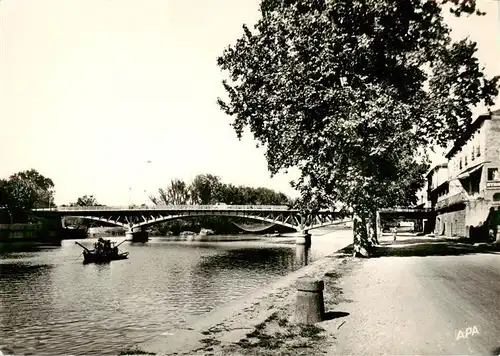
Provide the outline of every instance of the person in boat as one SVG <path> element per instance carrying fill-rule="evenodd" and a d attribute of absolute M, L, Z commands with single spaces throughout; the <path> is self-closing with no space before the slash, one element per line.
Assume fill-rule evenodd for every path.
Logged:
<path fill-rule="evenodd" d="M 96 252 L 99 252 L 101 249 L 101 240 L 103 239 L 99 238 L 98 237 L 98 241 L 94 243 L 94 248 Z"/>
<path fill-rule="evenodd" d="M 96 253 L 101 254 L 108 253 L 106 252 L 110 250 L 109 243 L 109 241 L 107 241 L 100 237 L 96 243 L 95 242 L 94 246 Z"/>

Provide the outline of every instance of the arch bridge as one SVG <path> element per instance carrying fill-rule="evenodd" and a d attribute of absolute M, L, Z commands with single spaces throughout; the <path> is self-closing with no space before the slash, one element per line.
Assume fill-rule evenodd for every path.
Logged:
<path fill-rule="evenodd" d="M 242 218 L 284 226 L 294 229 L 304 235 L 308 235 L 309 230 L 321 227 L 339 224 L 348 220 L 338 212 L 327 210 L 321 210 L 317 212 L 304 215 L 298 210 L 282 205 L 157 205 L 133 208 L 129 207 L 95 206 L 64 207 L 40 209 L 35 209 L 34 213 L 41 217 L 52 218 L 63 218 L 68 216 L 77 217 L 98 221 L 123 227 L 128 230 L 128 235 L 133 236 L 134 232 L 142 231 L 155 224 L 185 218 L 205 216 L 221 216 Z"/>

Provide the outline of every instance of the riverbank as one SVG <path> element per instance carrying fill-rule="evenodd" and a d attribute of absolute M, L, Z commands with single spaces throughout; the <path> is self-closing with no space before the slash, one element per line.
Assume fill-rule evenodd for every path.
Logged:
<path fill-rule="evenodd" d="M 367 259 L 352 258 L 349 247 L 293 273 L 240 305 L 235 304 L 214 312 L 212 316 L 181 330 L 165 333 L 165 338 L 158 345 L 144 345 L 145 349 L 158 355 L 334 355 L 461 354 L 498 354 L 499 303 L 496 297 L 500 291 L 498 284 L 490 283 L 500 277 L 500 255 L 494 243 L 487 246 L 467 244 L 454 240 L 406 234 L 394 242 L 390 236 L 382 236 L 373 258 Z M 303 276 L 324 279 L 325 320 L 310 326 L 295 325 L 293 319 L 296 290 L 294 286 L 296 279 Z"/>
<path fill-rule="evenodd" d="M 206 355 L 210 354 L 217 355 L 260 354 L 275 353 L 278 346 L 286 355 L 313 354 L 314 341 L 320 336 L 320 329 L 313 327 L 300 327 L 291 323 L 296 292 L 295 281 L 299 278 L 305 276 L 324 279 L 335 278 L 341 269 L 349 269 L 347 262 L 351 258 L 349 254 L 342 250 L 333 255 L 316 261 L 280 279 L 275 283 L 221 308 L 216 309 L 206 314 L 201 318 L 188 322 L 189 326 L 181 329 L 164 330 L 162 337 L 139 345 L 141 349 L 160 355 Z M 322 235 L 331 237 L 336 250 L 341 250 L 352 242 L 352 234 L 350 230 L 341 230 Z M 336 293 L 334 289 L 334 283 L 325 280 L 325 306 L 328 313 L 336 301 Z M 330 277 L 325 277 L 326 272 Z"/>

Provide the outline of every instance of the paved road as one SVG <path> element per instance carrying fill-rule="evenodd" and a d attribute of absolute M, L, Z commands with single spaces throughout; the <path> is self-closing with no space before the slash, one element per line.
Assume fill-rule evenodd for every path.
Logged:
<path fill-rule="evenodd" d="M 340 284 L 344 291 L 344 297 L 349 300 L 338 305 L 335 311 L 348 312 L 348 316 L 327 322 L 329 331 L 336 333 L 337 340 L 334 348 L 327 350 L 327 354 L 348 355 L 369 355 L 378 354 L 401 355 L 456 355 L 463 354 L 500 355 L 500 254 L 471 254 L 456 256 L 399 257 L 382 257 L 357 262 L 352 272 L 341 279 Z"/>

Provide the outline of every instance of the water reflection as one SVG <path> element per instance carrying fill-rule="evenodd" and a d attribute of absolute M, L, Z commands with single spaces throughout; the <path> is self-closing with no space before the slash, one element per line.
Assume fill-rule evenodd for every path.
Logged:
<path fill-rule="evenodd" d="M 0 331 L 1 339 L 5 340 L 12 339 L 14 344 L 8 345 L 15 349 L 20 348 L 33 351 L 39 343 L 44 330 L 53 320 L 54 315 L 53 310 L 50 279 L 49 277 L 51 266 L 45 265 L 29 265 L 22 263 L 15 264 L 0 264 L 0 278 L 2 281 L 2 288 L 0 288 L 0 312 L 1 318 Z M 18 335 L 24 335 L 20 339 Z"/>
<path fill-rule="evenodd" d="M 163 239 L 154 239 L 148 243 L 139 245 L 125 244 L 121 246 L 130 252 L 130 259 L 105 265 L 82 265 L 81 249 L 70 240 L 63 242 L 60 248 L 22 252 L 4 252 L 0 261 L 0 341 L 14 354 L 116 354 L 119 349 L 130 347 L 158 336 L 166 329 L 185 325 L 186 320 L 207 312 L 232 300 L 243 296 L 308 263 L 312 255 L 305 246 L 264 244 L 258 241 L 219 243 L 187 242 L 170 242 Z M 84 240 L 84 245 L 92 245 L 95 239 Z M 316 253 L 323 252 L 319 244 Z M 117 237 L 118 242 L 124 237 Z"/>

